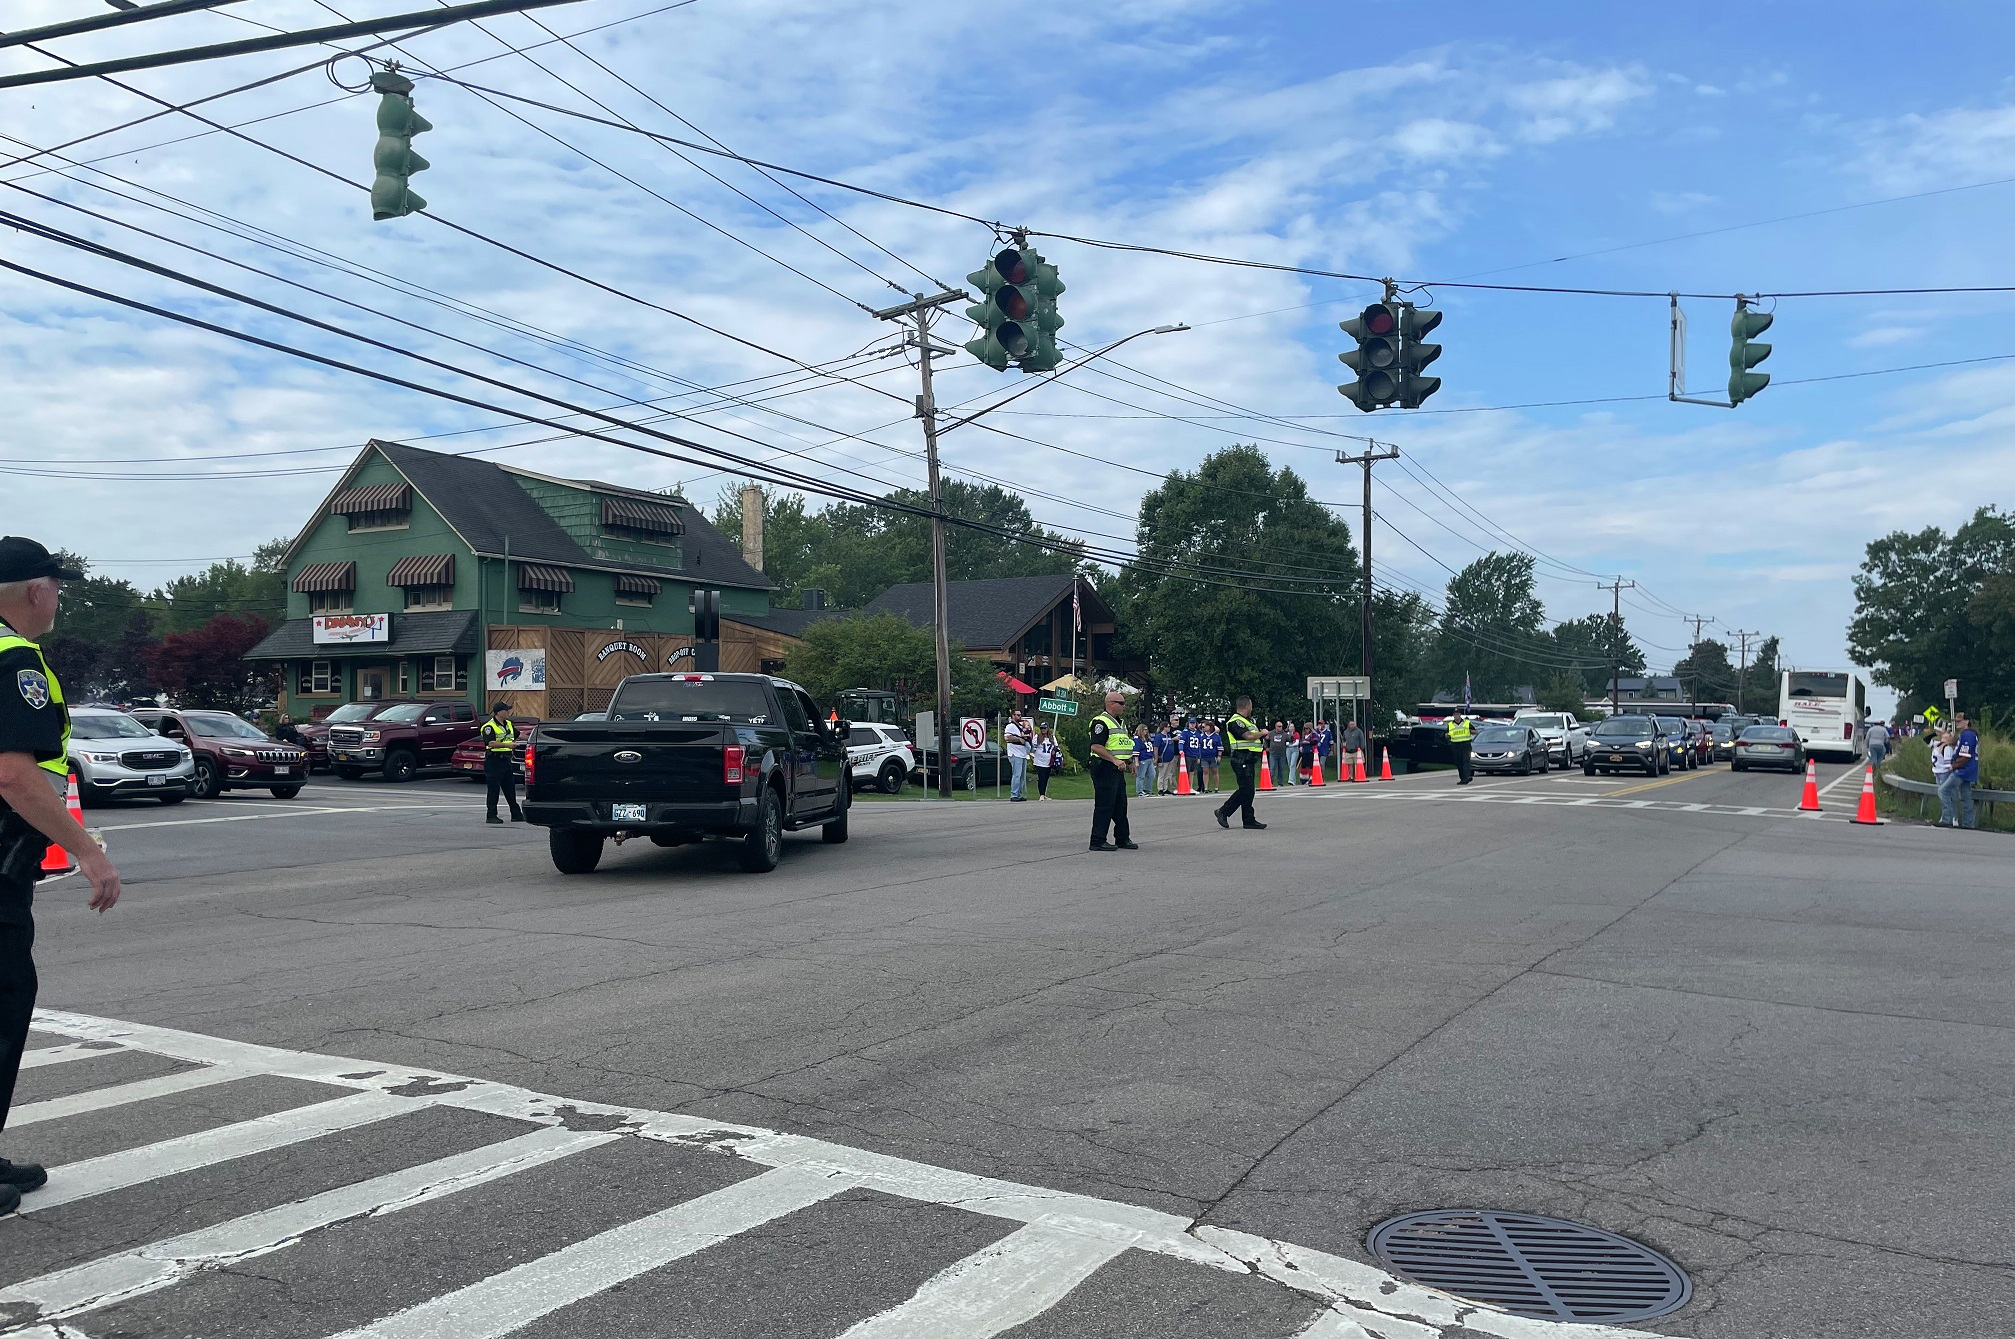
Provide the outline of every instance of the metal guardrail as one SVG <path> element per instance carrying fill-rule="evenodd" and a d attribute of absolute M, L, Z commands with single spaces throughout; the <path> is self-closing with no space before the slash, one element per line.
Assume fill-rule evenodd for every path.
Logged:
<path fill-rule="evenodd" d="M 1934 797 L 1939 793 L 1936 784 L 1897 777 L 1878 771 L 1878 775 L 1884 783 L 1894 789 L 1914 794 Z M 2015 803 L 2015 791 L 1983 789 L 1976 786 L 1973 792 L 1974 799 L 1978 802 L 2002 802 Z"/>

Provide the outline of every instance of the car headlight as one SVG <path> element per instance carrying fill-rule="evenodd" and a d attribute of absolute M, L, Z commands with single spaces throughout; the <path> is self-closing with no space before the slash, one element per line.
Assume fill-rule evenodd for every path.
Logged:
<path fill-rule="evenodd" d="M 376 743 L 382 738 L 382 732 L 377 730 L 364 731 L 361 737 L 362 743 Z"/>
<path fill-rule="evenodd" d="M 120 755 L 116 753 L 88 752 L 84 756 L 93 762 L 104 763 L 115 763 L 119 761 Z"/>
<path fill-rule="evenodd" d="M 1652 748 L 1652 743 L 1649 741 L 1638 741 L 1634 746 L 1639 749 L 1648 750 Z"/>
<path fill-rule="evenodd" d="M 221 753 L 228 757 L 241 758 L 250 758 L 254 756 L 250 750 L 231 746 L 225 746 L 220 749 Z"/>

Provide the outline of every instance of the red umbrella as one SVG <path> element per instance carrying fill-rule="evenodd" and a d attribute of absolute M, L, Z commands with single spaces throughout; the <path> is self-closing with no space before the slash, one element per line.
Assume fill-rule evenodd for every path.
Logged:
<path fill-rule="evenodd" d="M 1039 691 L 1006 671 L 997 671 L 997 677 L 1001 679 L 1007 687 L 1019 694 L 1034 695 Z"/>

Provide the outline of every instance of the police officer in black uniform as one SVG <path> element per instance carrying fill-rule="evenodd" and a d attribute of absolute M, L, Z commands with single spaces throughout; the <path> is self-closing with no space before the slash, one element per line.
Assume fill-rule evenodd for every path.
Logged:
<path fill-rule="evenodd" d="M 1235 712 L 1226 720 L 1223 732 L 1237 784 L 1235 792 L 1215 812 L 1219 826 L 1229 828 L 1229 815 L 1235 810 L 1242 811 L 1242 827 L 1262 831 L 1267 825 L 1256 819 L 1253 806 L 1259 757 L 1266 746 L 1266 735 L 1251 718 L 1252 702 L 1249 696 L 1241 695 L 1235 701 Z"/>
<path fill-rule="evenodd" d="M 82 572 L 65 566 L 33 539 L 0 537 L 0 1131 L 4 1127 L 27 1037 L 38 985 L 33 958 L 32 894 L 45 853 L 52 842 L 68 851 L 91 886 L 90 908 L 102 912 L 115 904 L 121 894 L 121 878 L 104 852 L 67 811 L 69 720 L 60 684 L 35 642 L 55 624 L 60 581 L 81 579 Z M 0 1160 L 0 1214 L 18 1208 L 22 1194 L 40 1188 L 48 1177 L 41 1166 Z"/>
<path fill-rule="evenodd" d="M 1139 849 L 1131 839 L 1127 808 L 1127 788 L 1135 766 L 1135 741 L 1119 718 L 1125 706 L 1125 695 L 1112 691 L 1106 695 L 1104 711 L 1093 718 L 1090 728 L 1092 758 L 1090 770 L 1096 794 L 1089 850 L 1099 852 Z M 1109 828 L 1115 840 L 1107 843 Z"/>
<path fill-rule="evenodd" d="M 507 801 L 512 822 L 525 822 L 517 797 L 514 752 L 517 727 L 507 718 L 508 704 L 500 701 L 493 704 L 492 715 L 479 729 L 480 741 L 484 749 L 484 768 L 487 787 L 487 823 L 499 824 L 505 821 L 498 816 L 498 802 L 500 791 Z"/>

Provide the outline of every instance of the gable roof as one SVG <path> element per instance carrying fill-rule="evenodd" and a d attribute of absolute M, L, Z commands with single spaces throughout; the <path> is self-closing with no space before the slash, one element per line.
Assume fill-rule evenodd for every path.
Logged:
<path fill-rule="evenodd" d="M 1112 616 L 1090 582 L 1071 573 L 947 582 L 948 635 L 970 649 L 994 649 L 1006 646 L 1060 601 L 1069 599 L 1074 582 L 1079 584 L 1087 624 Z M 896 614 L 919 626 L 930 626 L 934 620 L 934 599 L 932 583 L 924 582 L 894 586 L 868 605 L 864 614 Z"/>

